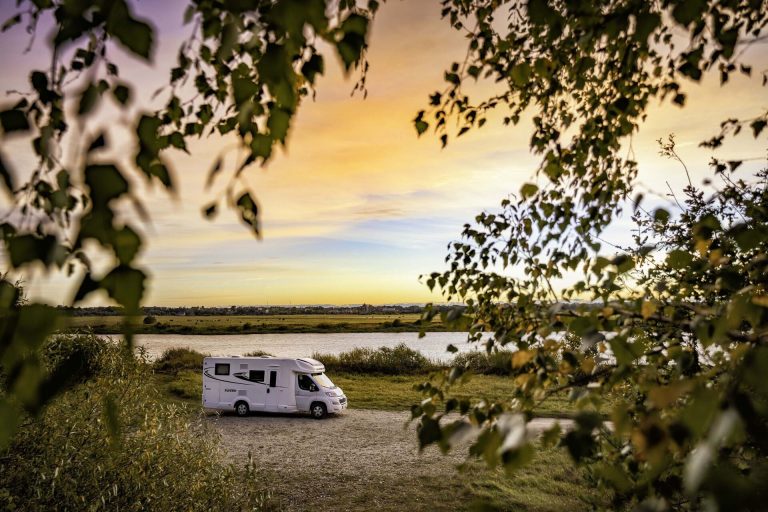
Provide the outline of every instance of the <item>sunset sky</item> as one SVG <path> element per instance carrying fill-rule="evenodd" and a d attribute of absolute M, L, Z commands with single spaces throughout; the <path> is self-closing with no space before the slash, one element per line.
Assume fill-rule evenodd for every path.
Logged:
<path fill-rule="evenodd" d="M 187 142 L 192 155 L 175 152 L 170 155 L 180 189 L 178 200 L 157 189 L 141 194 L 153 216 L 141 262 L 153 274 L 146 305 L 197 305 L 424 302 L 441 299 L 418 281 L 418 275 L 442 269 L 447 244 L 458 237 L 462 226 L 482 210 L 494 209 L 504 197 L 532 179 L 537 160 L 528 149 L 530 126 L 526 121 L 511 129 L 494 120 L 442 149 L 436 137 L 417 138 L 411 122 L 417 110 L 426 106 L 428 94 L 441 87 L 443 70 L 463 57 L 465 40 L 440 19 L 438 0 L 391 0 L 383 6 L 373 24 L 369 55 L 368 97 L 350 96 L 355 78 L 345 79 L 335 57 L 327 59 L 325 76 L 320 79 L 316 99 L 302 104 L 287 147 L 265 169 L 253 168 L 247 178 L 260 199 L 264 240 L 256 241 L 238 221 L 234 213 L 224 209 L 212 223 L 203 219 L 199 210 L 215 196 L 215 191 L 204 192 L 205 177 L 217 155 L 235 141 L 216 137 Z M 716 76 L 706 76 L 701 85 L 688 85 L 689 100 L 685 110 L 666 105 L 652 107 L 646 123 L 632 141 L 641 170 L 640 187 L 654 201 L 664 201 L 647 192 L 666 193 L 665 179 L 680 191 L 686 178 L 679 164 L 660 158 L 655 140 L 672 132 L 696 184 L 711 173 L 706 165 L 713 153 L 697 147 L 728 117 L 751 117 L 768 107 L 766 89 L 760 86 L 760 72 L 768 67 L 768 44 L 752 48 L 747 58 L 755 64 L 753 79 L 735 78 L 722 90 Z M 132 2 L 138 15 L 152 21 L 159 33 L 153 66 L 123 56 L 118 58 L 123 78 L 132 83 L 144 107 L 161 104 L 150 100 L 151 93 L 166 82 L 179 44 L 192 28 L 181 24 L 185 0 Z M 22 53 L 30 37 L 19 27 L 1 35 L 4 51 L 0 53 L 0 91 L 28 89 L 29 70 L 46 66 L 49 58 L 43 30 L 28 55 Z M 31 297 L 54 303 L 70 301 L 75 279 L 37 275 L 27 276 Z M 718 152 L 719 157 L 755 158 L 745 170 L 765 165 L 766 147 L 743 135 Z M 9 142 L 5 151 L 20 175 L 32 154 L 21 140 Z M 630 224 L 624 219 L 606 237 L 614 242 L 627 242 Z M 117 137 L 115 151 L 130 155 L 130 141 Z M 2 2 L 0 17 L 9 17 L 13 2 Z M 121 124 L 104 111 L 100 118 L 106 123 Z"/>

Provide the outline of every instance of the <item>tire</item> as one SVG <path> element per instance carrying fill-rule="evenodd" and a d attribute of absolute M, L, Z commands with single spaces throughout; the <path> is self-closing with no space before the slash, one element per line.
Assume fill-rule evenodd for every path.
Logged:
<path fill-rule="evenodd" d="M 249 412 L 249 407 L 247 403 L 243 401 L 238 401 L 235 405 L 235 411 L 236 415 L 240 417 L 244 417 L 248 416 Z"/>
<path fill-rule="evenodd" d="M 313 402 L 310 407 L 310 413 L 313 418 L 319 420 L 325 418 L 327 415 L 327 408 L 325 404 L 321 402 Z"/>

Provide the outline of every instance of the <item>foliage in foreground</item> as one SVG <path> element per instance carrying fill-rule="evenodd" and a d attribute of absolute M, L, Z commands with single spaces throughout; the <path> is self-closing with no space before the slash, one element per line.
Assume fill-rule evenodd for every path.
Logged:
<path fill-rule="evenodd" d="M 462 380 L 462 367 L 447 371 L 441 384 L 424 383 L 425 400 L 413 408 L 423 446 L 434 442 L 446 449 L 473 426 L 483 429 L 470 452 L 493 466 L 521 468 L 533 455 L 526 420 L 548 398 L 566 389 L 577 403 L 588 403 L 607 395 L 620 396 L 614 405 L 612 429 L 595 412 L 581 411 L 573 431 L 545 433 L 545 442 L 562 446 L 576 462 L 589 468 L 598 484 L 613 492 L 614 506 L 655 510 L 765 510 L 768 490 L 768 295 L 768 171 L 762 170 L 768 111 L 761 109 L 741 118 L 736 107 L 700 146 L 714 150 L 735 136 L 757 140 L 758 154 L 712 155 L 713 174 L 699 190 L 684 166 L 689 181 L 681 194 L 649 183 L 651 193 L 669 201 L 645 200 L 635 187 L 638 167 L 631 140 L 657 100 L 685 108 L 687 86 L 708 75 L 726 87 L 733 75 L 753 76 L 747 48 L 765 41 L 768 18 L 766 1 L 704 0 L 562 2 L 542 0 L 495 2 L 448 0 L 443 13 L 468 39 L 466 58 L 445 73 L 446 88 L 430 97 L 432 110 L 419 113 L 414 122 L 420 134 L 433 125 L 446 142 L 456 119 L 458 135 L 484 125 L 491 111 L 503 110 L 507 124 L 532 117 L 530 149 L 540 157 L 535 182 L 527 183 L 492 212 L 482 213 L 464 227 L 461 240 L 450 244 L 446 271 L 429 275 L 426 285 L 441 290 L 446 301 L 467 304 L 443 317 L 468 324 L 472 341 L 490 332 L 487 348 L 514 346 L 512 379 L 516 390 L 505 400 L 476 403 L 453 397 L 453 386 Z M 633 243 L 612 244 L 605 230 L 630 211 L 634 216 Z M 479 102 L 468 83 L 487 78 L 500 85 Z M 661 143 L 661 153 L 681 163 L 673 139 Z M 754 77 L 753 87 L 768 86 L 768 75 Z M 442 415 L 444 409 L 461 412 L 458 422 Z M 567 342 L 566 333 L 581 340 L 577 347 Z"/>
<path fill-rule="evenodd" d="M 35 418 L 24 418 L 9 448 L 0 452 L 0 510 L 155 510 L 159 511 L 227 509 L 236 510 L 260 510 L 269 507 L 267 498 L 257 487 L 253 468 L 245 456 L 233 466 L 223 464 L 217 446 L 201 417 L 190 417 L 189 413 L 159 396 L 150 383 L 151 367 L 144 358 L 127 355 L 121 347 L 91 336 L 58 337 L 46 345 L 44 361 L 51 363 L 65 351 L 84 349 L 89 355 L 88 364 L 95 371 L 89 378 L 56 398 Z"/>

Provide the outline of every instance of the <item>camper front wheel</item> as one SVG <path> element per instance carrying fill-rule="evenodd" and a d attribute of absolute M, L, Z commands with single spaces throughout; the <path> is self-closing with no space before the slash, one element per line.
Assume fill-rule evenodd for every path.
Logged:
<path fill-rule="evenodd" d="M 325 404 L 321 402 L 316 402 L 311 405 L 310 411 L 313 418 L 318 419 L 322 419 L 326 417 L 327 413 L 327 408 Z"/>
<path fill-rule="evenodd" d="M 237 415 L 237 416 L 244 417 L 248 415 L 249 413 L 249 408 L 247 403 L 242 401 L 240 401 L 235 404 L 235 411 Z"/>

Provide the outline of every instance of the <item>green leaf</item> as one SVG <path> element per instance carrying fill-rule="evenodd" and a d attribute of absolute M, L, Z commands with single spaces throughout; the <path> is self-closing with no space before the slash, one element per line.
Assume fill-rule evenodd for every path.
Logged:
<path fill-rule="evenodd" d="M 203 214 L 207 219 L 211 219 L 215 217 L 217 213 L 217 204 L 214 202 L 203 208 Z"/>
<path fill-rule="evenodd" d="M 686 251 L 682 250 L 673 250 L 668 254 L 667 259 L 667 265 L 671 268 L 677 270 L 681 269 L 686 268 L 690 265 L 693 260 L 693 255 Z"/>
<path fill-rule="evenodd" d="M 764 119 L 758 119 L 749 124 L 752 129 L 754 137 L 757 138 L 763 130 L 768 124 L 768 121 Z"/>
<path fill-rule="evenodd" d="M 359 14 L 350 14 L 344 21 L 338 30 L 344 35 L 336 44 L 337 50 L 347 71 L 360 60 L 365 43 L 365 39 L 368 29 L 369 19 Z"/>
<path fill-rule="evenodd" d="M 658 13 L 652 12 L 641 12 L 636 17 L 635 39 L 640 42 L 645 43 L 650 35 L 661 25 L 661 17 Z"/>
<path fill-rule="evenodd" d="M 521 188 L 521 194 L 524 199 L 534 196 L 538 190 L 538 186 L 534 184 L 530 183 L 525 183 Z"/>
<path fill-rule="evenodd" d="M 675 20 L 682 25 L 687 26 L 692 22 L 700 20 L 706 11 L 707 7 L 707 0 L 682 0 L 677 2 L 672 11 L 672 15 Z"/>
<path fill-rule="evenodd" d="M 511 69 L 510 75 L 516 86 L 523 87 L 529 82 L 531 73 L 531 68 L 529 64 L 525 62 L 516 65 Z"/>
<path fill-rule="evenodd" d="M 242 221 L 247 225 L 251 227 L 252 230 L 257 237 L 260 236 L 260 232 L 258 212 L 258 207 L 256 203 L 248 192 L 244 192 L 239 198 L 236 203 L 237 208 L 239 209 Z"/>
<path fill-rule="evenodd" d="M 11 170 L 7 163 L 6 163 L 2 153 L 0 151 L 0 178 L 5 186 L 6 189 L 9 194 L 9 197 L 12 197 L 15 190 L 14 178 Z"/>
<path fill-rule="evenodd" d="M 251 143 L 251 148 L 252 154 L 256 157 L 260 157 L 265 161 L 269 159 L 271 154 L 272 148 L 272 140 L 270 137 L 263 134 L 255 134 Z"/>
<path fill-rule="evenodd" d="M 309 82 L 309 83 L 314 84 L 317 75 L 324 75 L 324 61 L 322 55 L 318 54 L 313 54 L 304 64 L 301 69 L 302 73 Z"/>
<path fill-rule="evenodd" d="M 25 131 L 29 130 L 29 123 L 25 114 L 23 111 L 15 109 L 12 109 L 0 112 L 0 123 L 5 133 L 10 133 L 16 131 Z"/>
<path fill-rule="evenodd" d="M 99 89 L 94 83 L 90 83 L 83 92 L 80 97 L 78 108 L 78 115 L 81 116 L 89 114 L 96 106 L 100 97 Z"/>
<path fill-rule="evenodd" d="M 99 281 L 93 279 L 90 273 L 86 273 L 83 278 L 79 287 L 73 299 L 73 303 L 77 303 L 82 300 L 86 297 L 91 293 L 101 288 Z"/>
<path fill-rule="evenodd" d="M 84 169 L 85 181 L 91 191 L 91 199 L 95 205 L 106 205 L 109 201 L 117 198 L 128 192 L 129 188 L 128 183 L 115 165 L 89 165 Z"/>
<path fill-rule="evenodd" d="M 213 183 L 217 174 L 221 171 L 223 160 L 221 156 L 219 156 L 214 163 L 209 172 L 206 181 L 205 189 L 209 189 Z"/>
<path fill-rule="evenodd" d="M 170 144 L 174 147 L 182 150 L 189 153 L 185 144 L 184 135 L 180 132 L 172 132 L 169 137 Z"/>
<path fill-rule="evenodd" d="M 138 310 L 140 301 L 143 296 L 146 276 L 144 272 L 138 269 L 125 265 L 121 264 L 110 271 L 100 282 L 100 286 L 107 291 L 110 297 L 123 306 L 131 314 L 135 314 Z"/>
<path fill-rule="evenodd" d="M 442 433 L 438 421 L 428 416 L 422 416 L 420 423 L 418 425 L 417 430 L 420 450 L 431 444 L 438 442 L 442 439 Z"/>
<path fill-rule="evenodd" d="M 121 264 L 129 264 L 135 257 L 141 246 L 141 239 L 137 233 L 129 226 L 125 226 L 121 229 L 114 232 L 112 244 L 116 255 Z"/>
<path fill-rule="evenodd" d="M 419 136 L 425 132 L 429 127 L 428 123 L 422 120 L 416 120 L 414 121 L 414 125 L 417 131 L 418 136 Z"/>
<path fill-rule="evenodd" d="M 291 116 L 291 112 L 280 108 L 274 108 L 271 112 L 267 124 L 271 136 L 274 140 L 278 140 L 284 144 L 288 132 Z"/>
<path fill-rule="evenodd" d="M 130 100 L 131 94 L 131 90 L 127 85 L 123 84 L 118 84 L 113 90 L 113 94 L 116 100 L 122 105 L 126 105 Z"/>
<path fill-rule="evenodd" d="M 22 19 L 21 14 L 16 14 L 10 18 L 5 21 L 0 28 L 0 32 L 4 32 L 21 22 Z"/>
<path fill-rule="evenodd" d="M 40 94 L 44 94 L 48 89 L 48 79 L 46 74 L 40 71 L 33 71 L 30 76 L 30 81 L 34 89 Z"/>
<path fill-rule="evenodd" d="M 106 141 L 105 136 L 103 131 L 92 141 L 87 150 L 87 154 L 95 150 L 106 146 Z"/>
<path fill-rule="evenodd" d="M 264 54 L 257 64 L 260 79 L 266 84 L 270 92 L 281 106 L 293 108 L 296 102 L 296 94 L 294 88 L 296 77 L 292 67 L 291 56 L 283 45 L 270 43 L 267 48 Z"/>
<path fill-rule="evenodd" d="M 59 246 L 55 237 L 51 235 L 40 237 L 30 234 L 11 236 L 6 242 L 11 265 L 13 268 L 18 268 L 25 264 L 35 261 L 39 261 L 46 265 L 53 262 L 55 258 L 55 253 Z"/>
<path fill-rule="evenodd" d="M 527 7 L 528 16 L 532 23 L 538 25 L 551 24 L 555 19 L 557 14 L 548 4 L 547 0 L 528 0 Z"/>
<path fill-rule="evenodd" d="M 107 32 L 113 35 L 126 49 L 135 54 L 148 60 L 152 50 L 154 37 L 152 28 L 147 24 L 132 17 L 125 0 L 112 0 L 106 27 Z"/>
<path fill-rule="evenodd" d="M 259 92 L 259 85 L 253 81 L 252 77 L 243 74 L 239 72 L 235 72 L 232 77 L 233 98 L 236 105 L 241 105 L 250 99 Z"/>
<path fill-rule="evenodd" d="M 630 365 L 637 357 L 631 345 L 622 337 L 617 336 L 607 341 L 608 342 L 617 361 L 621 365 Z"/>

